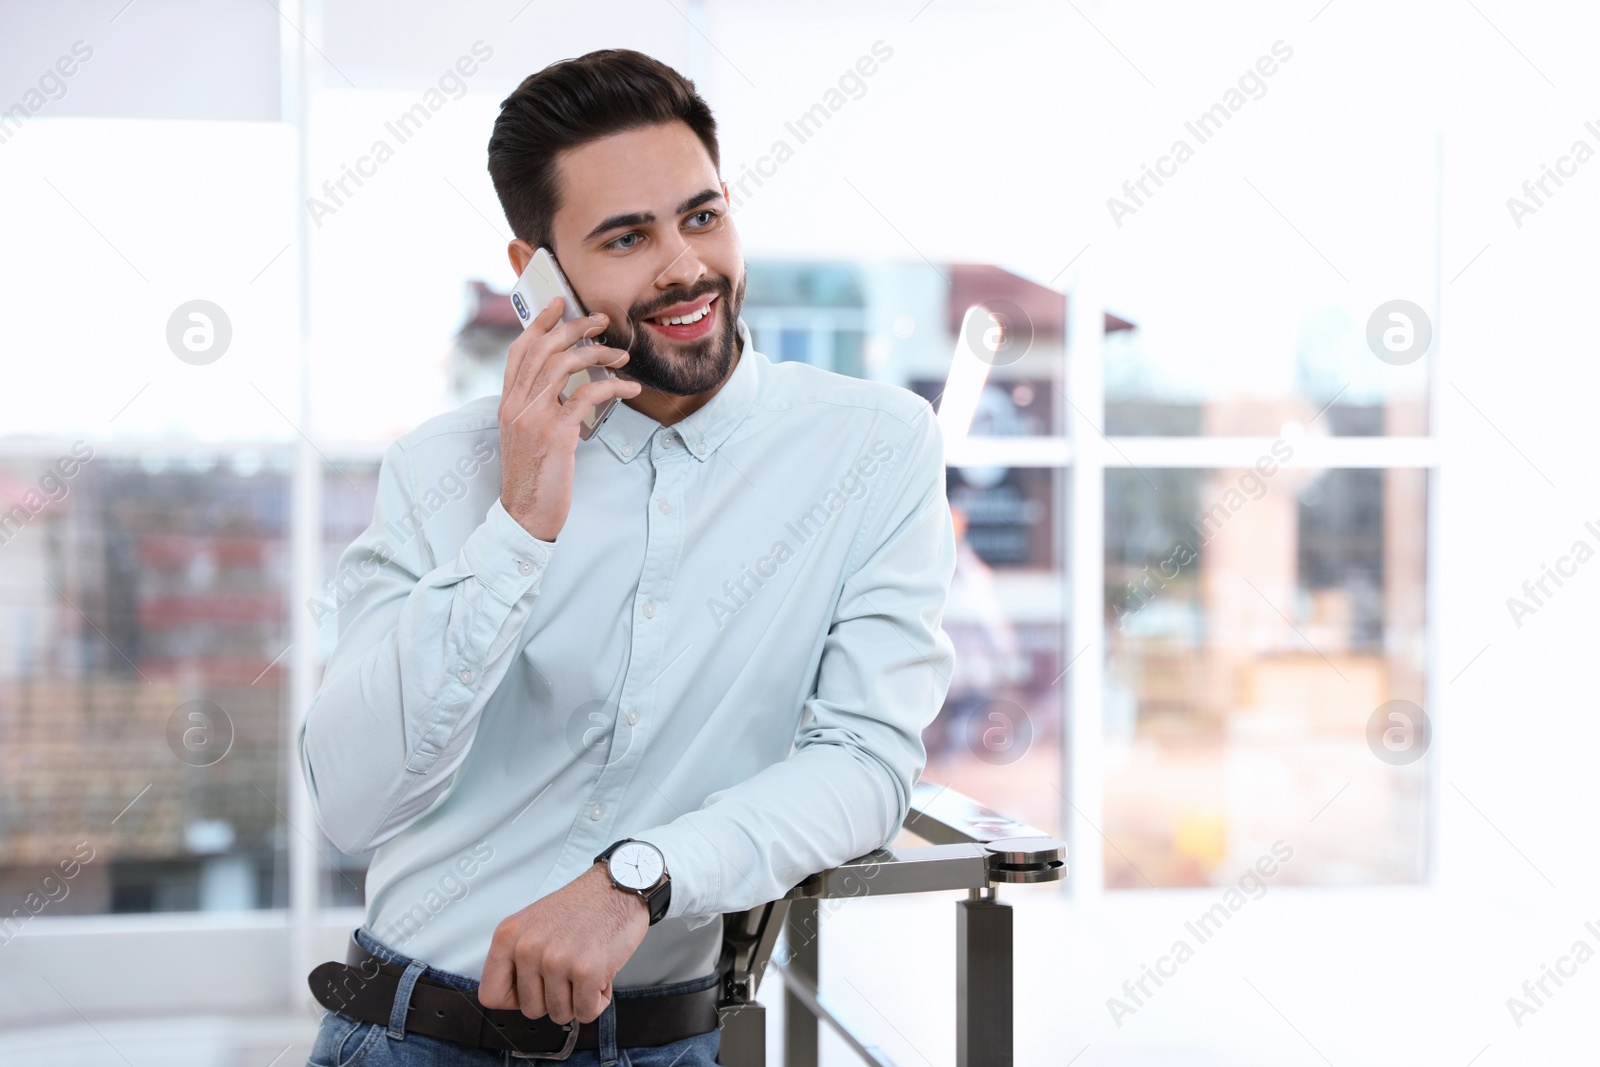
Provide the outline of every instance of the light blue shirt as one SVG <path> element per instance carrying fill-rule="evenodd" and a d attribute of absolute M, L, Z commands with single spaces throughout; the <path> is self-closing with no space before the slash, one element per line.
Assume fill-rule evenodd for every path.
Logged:
<path fill-rule="evenodd" d="M 497 395 L 429 420 L 386 449 L 371 526 L 342 553 L 329 599 L 337 604 L 339 637 L 297 741 L 317 820 L 332 842 L 350 854 L 374 850 L 367 877 L 368 929 L 399 951 L 447 971 L 478 978 L 497 923 L 578 877 L 613 840 L 634 836 L 660 848 L 672 880 L 671 907 L 615 979 L 619 988 L 686 980 L 716 969 L 722 915 L 778 898 L 809 875 L 885 845 L 896 836 L 926 757 L 920 734 L 942 707 L 956 653 L 941 624 L 956 555 L 939 428 L 929 403 L 901 386 L 857 379 L 758 353 L 741 318 L 741 354 L 724 386 L 697 411 L 670 428 L 620 402 L 595 437 L 578 443 L 571 514 L 553 543 L 534 538 L 501 505 Z"/>

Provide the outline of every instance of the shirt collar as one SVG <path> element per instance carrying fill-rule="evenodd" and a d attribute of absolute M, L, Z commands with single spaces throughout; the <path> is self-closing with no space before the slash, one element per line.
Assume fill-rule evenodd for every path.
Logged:
<path fill-rule="evenodd" d="M 683 439 L 688 454 L 701 461 L 709 460 L 749 411 L 757 392 L 759 355 L 754 349 L 750 330 L 741 316 L 736 321 L 740 352 L 732 372 L 722 386 L 707 403 L 670 427 Z M 647 449 L 651 437 L 663 425 L 656 420 L 619 401 L 596 434 L 621 462 L 627 463 Z"/>

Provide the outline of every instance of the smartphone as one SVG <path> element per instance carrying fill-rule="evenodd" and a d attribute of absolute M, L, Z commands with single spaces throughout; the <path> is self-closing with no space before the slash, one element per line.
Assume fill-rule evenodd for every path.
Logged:
<path fill-rule="evenodd" d="M 524 330 L 542 310 L 558 295 L 564 299 L 561 323 L 585 317 L 588 313 L 570 286 L 552 254 L 544 247 L 537 249 L 511 291 L 510 300 Z M 598 430 L 618 402 L 616 397 L 609 397 L 585 412 L 579 431 L 581 439 L 587 440 Z M 571 375 L 565 385 L 561 395 L 564 402 L 584 383 L 617 377 L 608 367 L 592 365 Z M 599 343 L 595 338 L 581 338 L 572 347 L 590 346 Z"/>

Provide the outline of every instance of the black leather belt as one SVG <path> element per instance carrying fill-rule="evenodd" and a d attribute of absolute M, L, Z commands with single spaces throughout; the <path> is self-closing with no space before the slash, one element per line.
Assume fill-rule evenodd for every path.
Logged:
<path fill-rule="evenodd" d="M 425 974 L 417 980 L 410 999 L 405 1030 L 473 1047 L 515 1052 L 538 1058 L 565 1059 L 573 1049 L 599 1049 L 599 1022 L 556 1024 L 546 1015 L 532 1020 L 516 1010 L 483 1008 L 475 994 L 432 980 Z M 317 966 L 308 977 L 312 993 L 323 1006 L 347 1016 L 387 1027 L 404 967 L 369 953 L 352 934 L 345 963 L 330 961 Z M 616 1041 L 618 1048 L 663 1045 L 718 1029 L 719 983 L 697 992 L 629 997 L 626 990 L 615 993 Z"/>

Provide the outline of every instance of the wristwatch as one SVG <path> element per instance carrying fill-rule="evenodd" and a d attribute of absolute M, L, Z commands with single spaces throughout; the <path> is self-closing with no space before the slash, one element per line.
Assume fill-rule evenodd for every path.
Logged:
<path fill-rule="evenodd" d="M 654 925 L 663 918 L 670 904 L 671 883 L 663 855 L 659 849 L 650 843 L 630 838 L 624 838 L 612 844 L 595 858 L 596 863 L 605 862 L 613 885 L 644 900 L 649 910 L 649 925 Z"/>

